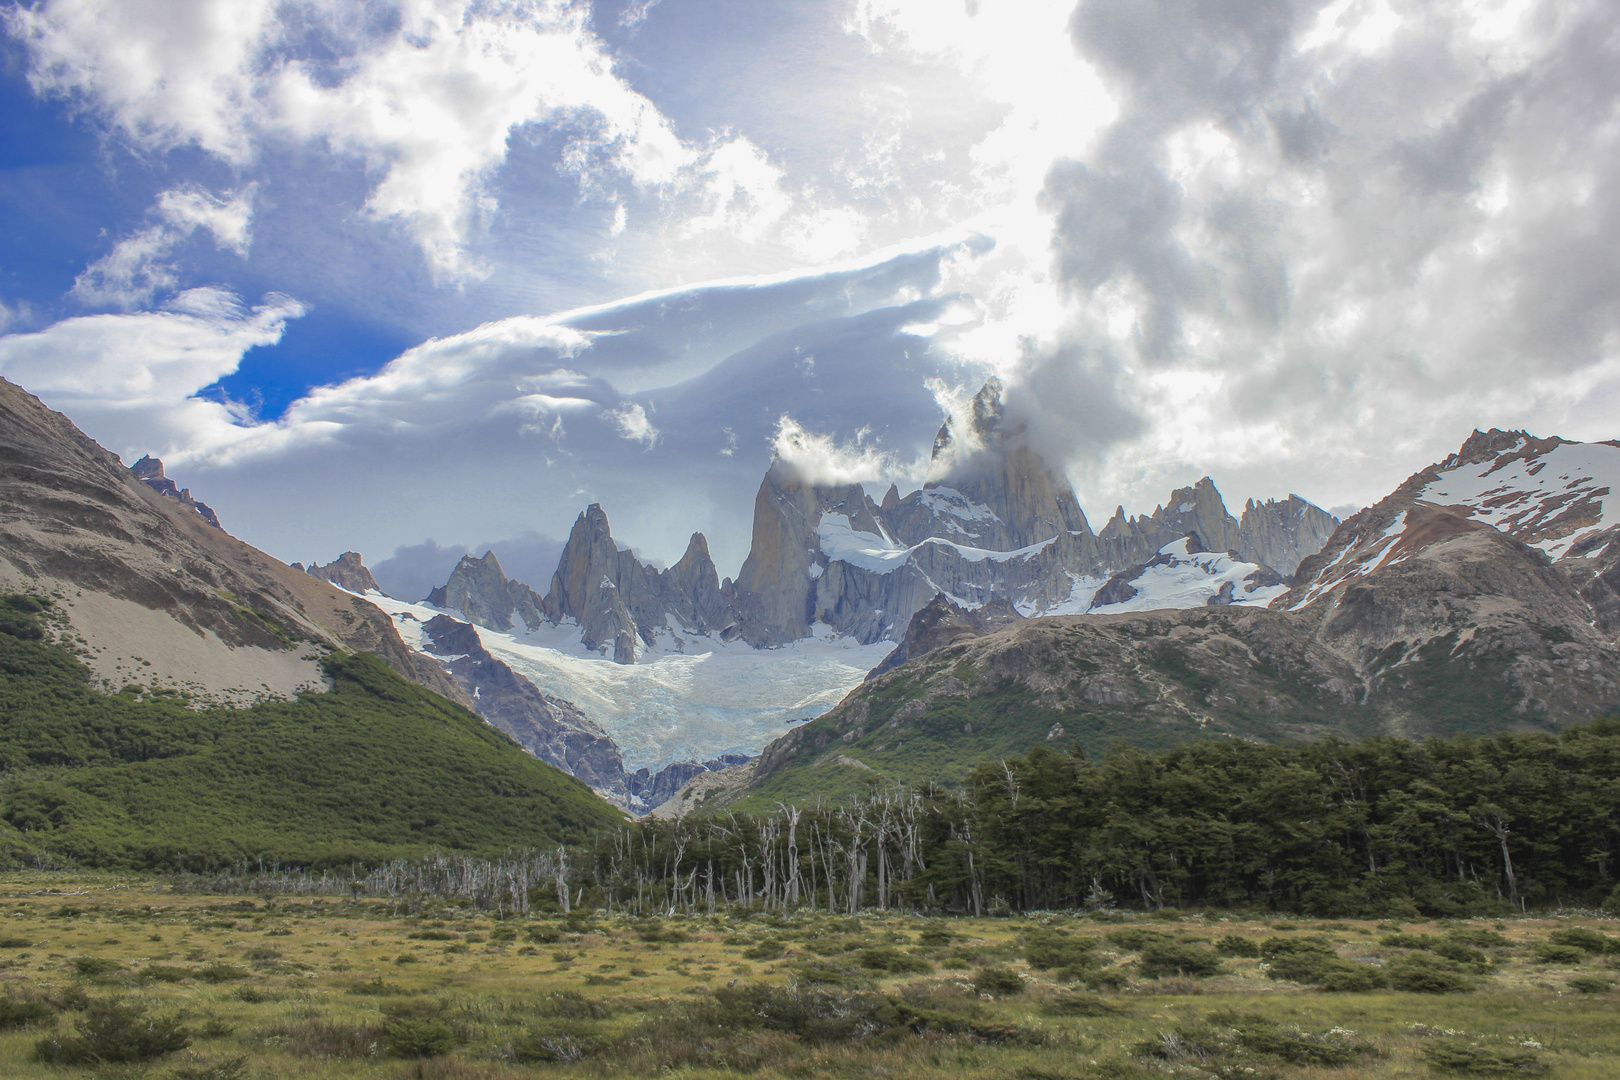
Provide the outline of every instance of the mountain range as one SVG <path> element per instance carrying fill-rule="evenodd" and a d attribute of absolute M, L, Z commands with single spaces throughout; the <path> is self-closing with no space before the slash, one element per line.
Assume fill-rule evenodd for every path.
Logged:
<path fill-rule="evenodd" d="M 1148 746 L 1209 737 L 1277 739 L 1386 731 L 1416 734 L 1559 726 L 1620 705 L 1620 523 L 1610 493 L 1620 474 L 1620 447 L 1488 430 L 1344 523 L 1296 495 L 1229 512 L 1210 478 L 1177 490 L 1151 514 L 1128 518 L 1121 508 L 1095 532 L 1063 474 L 1039 454 L 991 379 L 964 420 L 940 427 L 926 485 L 874 499 L 862 483 L 820 483 L 813 465 L 777 458 L 757 489 L 750 551 L 735 579 L 721 578 L 700 533 L 672 567 L 651 566 L 616 543 L 601 505 L 580 513 L 545 592 L 507 577 L 493 553 L 465 557 L 423 601 L 386 597 L 355 551 L 324 564 L 284 565 L 229 536 L 214 514 L 147 457 L 130 470 L 13 385 L 1 384 L 0 587 L 58 597 L 100 687 L 167 686 L 198 702 L 232 705 L 322 691 L 322 657 L 338 649 L 374 652 L 400 675 L 464 708 L 616 805 L 633 811 L 832 794 L 877 783 L 951 779 L 976 762 L 1055 739 L 1097 748 L 1118 737 Z"/>

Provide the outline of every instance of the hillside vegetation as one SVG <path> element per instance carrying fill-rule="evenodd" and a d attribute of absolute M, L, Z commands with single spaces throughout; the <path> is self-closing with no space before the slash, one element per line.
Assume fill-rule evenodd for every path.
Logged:
<path fill-rule="evenodd" d="M 12 856 L 41 851 L 98 866 L 147 868 L 206 865 L 251 857 L 324 867 L 415 855 L 435 847 L 485 853 L 578 840 L 622 817 L 576 780 L 537 760 L 466 710 L 402 678 L 369 653 L 332 653 L 323 663 L 332 691 L 240 709 L 191 709 L 180 694 L 131 686 L 113 696 L 93 689 L 87 668 L 55 631 L 49 603 L 22 595 L 0 597 L 0 808 Z"/>

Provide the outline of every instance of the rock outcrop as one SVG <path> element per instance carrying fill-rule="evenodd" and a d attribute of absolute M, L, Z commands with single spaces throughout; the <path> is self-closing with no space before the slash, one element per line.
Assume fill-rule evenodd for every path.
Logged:
<path fill-rule="evenodd" d="M 904 636 L 894 650 L 868 674 L 868 680 L 881 675 L 909 661 L 962 640 L 984 636 L 1021 621 L 1024 617 L 1005 599 L 994 600 L 978 608 L 966 609 L 954 603 L 944 593 L 938 593 L 930 602 L 912 616 Z"/>
<path fill-rule="evenodd" d="M 541 598 L 525 584 L 507 579 L 493 551 L 487 551 L 483 557 L 463 556 L 444 585 L 431 591 L 427 602 L 439 608 L 459 611 L 474 624 L 502 632 L 512 630 L 515 616 L 527 626 L 538 626 L 542 620 Z"/>
<path fill-rule="evenodd" d="M 182 489 L 172 480 L 166 477 L 162 461 L 147 454 L 137 461 L 131 468 L 132 473 L 155 491 L 193 510 L 205 521 L 214 527 L 224 531 L 217 515 L 210 506 L 195 499 L 189 488 Z"/>
<path fill-rule="evenodd" d="M 1269 500 L 1260 504 L 1251 499 L 1246 503 L 1239 528 L 1239 541 L 1235 549 L 1241 559 L 1269 567 L 1285 578 L 1293 575 L 1302 560 L 1320 550 L 1332 535 L 1339 523 L 1332 515 L 1297 495 L 1292 494 L 1285 500 Z"/>
<path fill-rule="evenodd" d="M 310 575 L 329 582 L 347 591 L 363 595 L 369 591 L 383 592 L 364 563 L 360 552 L 348 551 L 332 562 L 323 566 L 313 563 L 306 568 L 298 563 L 291 564 L 294 569 L 302 569 Z"/>
<path fill-rule="evenodd" d="M 663 631 L 705 634 L 723 629 L 731 620 L 730 607 L 702 534 L 693 534 L 681 560 L 665 571 L 643 564 L 631 551 L 617 548 L 606 515 L 598 504 L 591 504 L 575 522 L 548 591 L 541 604 L 542 615 L 554 625 L 570 619 L 579 624 L 586 647 L 606 652 L 610 648 L 616 662 L 633 664 L 640 648 L 653 646 Z"/>

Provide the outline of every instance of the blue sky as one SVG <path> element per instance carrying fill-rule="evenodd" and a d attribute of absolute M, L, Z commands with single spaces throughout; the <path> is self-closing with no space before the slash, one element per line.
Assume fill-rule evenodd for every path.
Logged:
<path fill-rule="evenodd" d="M 702 529 L 725 574 L 741 563 L 755 486 L 774 452 L 810 455 L 828 476 L 920 484 L 933 429 L 994 371 L 1095 516 L 1149 510 L 1173 488 L 1210 473 L 1232 503 L 1296 491 L 1329 507 L 1370 501 L 1483 425 L 1612 439 L 1620 378 L 1619 154 L 1620 13 L 1599 2 L 1333 0 L 1006 0 L 634 0 L 38 0 L 5 6 L 0 28 L 0 369 L 126 458 L 156 452 L 244 538 L 287 560 L 395 553 L 412 592 L 462 550 L 493 543 L 535 578 L 586 501 L 602 501 L 622 542 L 667 561 Z"/>

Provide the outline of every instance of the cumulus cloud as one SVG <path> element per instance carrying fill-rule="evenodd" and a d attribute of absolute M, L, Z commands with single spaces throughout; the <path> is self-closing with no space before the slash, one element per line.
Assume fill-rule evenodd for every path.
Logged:
<path fill-rule="evenodd" d="M 441 282 L 467 282 L 488 270 L 468 249 L 497 208 L 491 185 L 514 135 L 533 127 L 565 134 L 561 165 L 587 193 L 610 194 L 621 181 L 640 191 L 707 191 L 705 226 L 756 230 L 782 217 L 787 199 L 775 186 L 780 174 L 746 138 L 730 136 L 695 145 L 682 140 L 666 117 L 615 70 L 615 60 L 590 27 L 588 4 L 571 0 L 518 0 L 494 5 L 471 0 L 402 0 L 398 4 L 350 6 L 303 0 L 130 0 L 112 5 L 86 0 L 48 0 L 6 12 L 6 25 L 29 49 L 29 78 L 36 92 L 68 98 L 143 148 L 161 151 L 189 144 L 241 169 L 288 143 L 316 144 L 365 164 L 377 177 L 366 198 L 365 213 L 408 230 Z M 164 272 L 148 257 L 157 237 L 125 253 L 126 262 L 152 267 L 147 279 L 131 272 L 133 289 L 163 288 Z M 107 268 L 114 287 L 121 264 Z"/>
<path fill-rule="evenodd" d="M 160 193 L 150 214 L 157 222 L 119 241 L 109 253 L 91 264 L 76 277 L 71 293 L 84 303 L 130 309 L 150 303 L 156 293 L 172 290 L 180 278 L 175 264 L 163 261 L 182 243 L 200 229 L 212 235 L 217 248 L 245 257 L 250 246 L 253 215 L 253 187 L 217 196 L 196 185 L 190 184 Z"/>
<path fill-rule="evenodd" d="M 198 398 L 194 394 L 234 371 L 247 349 L 278 342 L 287 322 L 304 314 L 304 306 L 290 298 L 272 294 L 250 309 L 228 292 L 209 287 L 184 291 L 157 311 L 72 317 L 39 332 L 0 336 L 0 374 L 38 395 L 123 456 L 147 451 L 177 457 L 239 438 L 253 427 L 246 411 L 228 401 Z"/>
<path fill-rule="evenodd" d="M 1594 284 L 1620 272 L 1620 132 L 1608 121 L 1620 96 L 1620 13 L 1604 4 L 1441 5 L 1283 2 L 1185 4 L 1169 0 L 1083 0 L 1070 21 L 1074 48 L 1100 71 L 1123 111 L 1091 150 L 1052 165 L 1043 196 L 1053 219 L 1052 257 L 1072 324 L 1112 349 L 1121 390 L 1150 422 L 1128 453 L 1115 457 L 1108 483 L 1148 502 L 1163 483 L 1202 472 L 1224 473 L 1250 492 L 1266 483 L 1362 501 L 1444 451 L 1475 425 L 1521 424 L 1601 435 L 1599 417 L 1574 391 L 1620 360 L 1620 297 Z"/>

